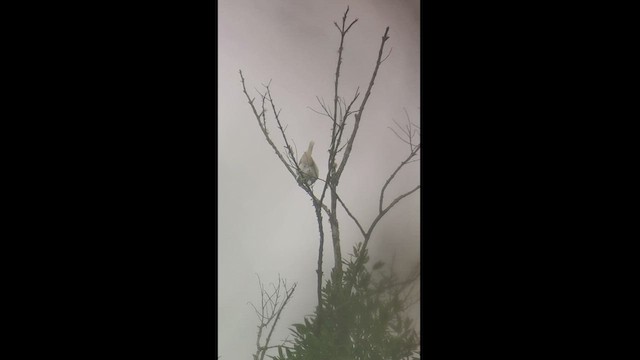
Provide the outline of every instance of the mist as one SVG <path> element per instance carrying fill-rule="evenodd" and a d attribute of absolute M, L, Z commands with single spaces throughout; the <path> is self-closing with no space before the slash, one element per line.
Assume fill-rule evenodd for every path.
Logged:
<path fill-rule="evenodd" d="M 332 103 L 334 81 L 340 35 L 333 22 L 339 22 L 349 5 L 349 19 L 359 19 L 345 39 L 339 92 L 346 98 L 351 98 L 359 86 L 361 94 L 366 90 L 374 68 L 382 36 L 388 25 L 390 38 L 385 46 L 392 51 L 381 67 L 364 113 L 354 148 L 339 185 L 340 196 L 366 229 L 377 215 L 380 190 L 388 178 L 409 153 L 409 147 L 389 129 L 407 121 L 407 114 L 413 123 L 420 125 L 420 91 L 419 0 L 304 1 L 282 0 L 220 0 L 218 4 L 218 155 L 218 355 L 224 360 L 248 359 L 255 352 L 257 318 L 249 302 L 260 303 L 257 275 L 264 283 L 277 282 L 278 276 L 298 285 L 296 291 L 283 313 L 271 342 L 280 343 L 289 333 L 288 326 L 313 313 L 317 301 L 315 272 L 318 252 L 318 229 L 313 206 L 309 196 L 299 187 L 265 140 L 243 92 L 238 71 L 242 69 L 248 92 L 255 97 L 269 81 L 276 105 L 300 156 L 310 140 L 315 141 L 314 158 L 320 169 L 320 178 L 326 176 L 331 128 L 330 120 L 308 109 L 320 110 L 316 96 Z M 420 189 L 401 201 L 389 211 L 376 227 L 368 246 L 372 265 L 377 259 L 394 264 L 394 270 L 405 274 L 419 262 L 420 232 Z M 419 162 L 403 166 L 385 193 L 385 204 L 420 184 Z M 362 235 L 352 220 L 340 208 L 339 213 L 343 257 L 348 257 L 353 246 L 362 240 Z M 325 228 L 324 273 L 329 274 L 334 264 L 328 224 Z M 419 304 L 410 312 L 419 328 Z M 281 141 L 276 128 L 271 127 L 273 138 Z M 315 185 L 316 195 L 322 190 L 321 185 Z"/>

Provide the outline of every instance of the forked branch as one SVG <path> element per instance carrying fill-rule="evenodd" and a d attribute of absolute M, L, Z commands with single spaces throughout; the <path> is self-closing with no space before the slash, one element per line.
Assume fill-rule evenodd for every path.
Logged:
<path fill-rule="evenodd" d="M 361 224 L 348 208 L 341 198 L 338 196 L 338 200 L 351 219 L 353 220 L 365 239 L 362 247 L 366 247 L 373 231 L 375 227 L 386 213 L 401 200 L 419 189 L 421 185 L 418 185 L 413 189 L 397 197 L 386 207 L 384 207 L 384 196 L 386 189 L 402 168 L 407 164 L 419 160 L 414 158 L 421 149 L 421 143 L 418 142 L 414 144 L 416 134 L 418 133 L 419 127 L 411 122 L 405 108 L 407 119 L 407 125 L 404 127 L 394 121 L 406 138 L 406 139 L 399 135 L 392 128 L 391 130 L 404 142 L 410 145 L 410 154 L 398 166 L 386 180 L 382 188 L 380 193 L 378 214 L 366 232 Z M 416 129 L 412 128 L 413 125 Z"/>
<path fill-rule="evenodd" d="M 411 162 L 411 159 L 417 154 L 421 147 L 421 144 L 418 144 L 405 160 L 401 162 L 399 166 L 395 170 L 389 177 L 386 181 L 382 189 L 380 194 L 379 205 L 379 212 L 383 212 L 383 200 L 385 191 L 388 186 L 395 177 L 398 172 L 402 169 L 404 165 Z"/>
<path fill-rule="evenodd" d="M 258 122 L 260 128 L 267 141 L 285 167 L 303 190 L 310 196 L 315 204 L 319 204 L 325 212 L 329 215 L 330 211 L 328 207 L 319 200 L 315 195 L 309 185 L 304 182 L 297 180 L 299 179 L 298 175 L 301 171 L 297 162 L 295 159 L 292 148 L 289 144 L 286 137 L 285 130 L 279 120 L 279 111 L 275 111 L 275 106 L 272 99 L 268 85 L 266 93 L 261 95 L 263 100 L 262 107 L 262 112 L 258 112 L 254 103 L 255 98 L 251 98 L 246 90 L 245 81 L 241 70 L 239 70 L 243 91 L 247 99 Z M 269 134 L 264 117 L 266 112 L 264 108 L 264 103 L 265 99 L 270 101 L 279 130 L 280 131 L 285 142 L 285 147 L 289 158 L 294 157 L 292 161 L 287 161 L 274 142 Z"/>
<path fill-rule="evenodd" d="M 293 294 L 297 285 L 295 282 L 291 288 L 287 287 L 286 281 L 279 277 L 277 286 L 272 284 L 273 289 L 270 293 L 266 291 L 259 277 L 258 280 L 260 286 L 261 296 L 261 305 L 259 310 L 252 304 L 251 304 L 257 314 L 259 321 L 257 338 L 256 343 L 256 352 L 253 356 L 253 360 L 263 360 L 268 349 L 274 348 L 269 345 L 271 337 L 283 310 Z M 264 344 L 261 344 L 263 331 L 269 329 Z M 280 293 L 284 290 L 284 294 Z"/>
<path fill-rule="evenodd" d="M 358 110 L 355 115 L 354 127 L 346 147 L 345 153 L 335 174 L 337 183 L 345 167 L 351 153 L 353 146 L 359 127 L 365 107 L 370 96 L 380 66 L 382 62 L 382 55 L 384 50 L 384 46 L 389 37 L 388 35 L 389 27 L 387 27 L 382 38 L 378 56 L 372 76 L 367 90 Z"/>

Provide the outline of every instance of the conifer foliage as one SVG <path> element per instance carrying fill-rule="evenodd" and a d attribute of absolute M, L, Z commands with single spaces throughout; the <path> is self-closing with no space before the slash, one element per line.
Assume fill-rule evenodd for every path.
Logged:
<path fill-rule="evenodd" d="M 278 347 L 278 355 L 271 357 L 275 360 L 288 360 L 303 359 L 307 360 L 342 359 L 364 360 L 385 359 L 419 359 L 419 337 L 414 328 L 411 319 L 405 316 L 405 311 L 411 304 L 410 299 L 418 279 L 418 272 L 403 281 L 391 272 L 385 275 L 382 271 L 384 264 L 380 262 L 376 263 L 370 272 L 365 266 L 370 259 L 360 243 L 355 246 L 350 260 L 344 262 L 345 268 L 341 284 L 335 283 L 336 277 L 332 275 L 332 279 L 327 281 L 322 290 L 322 301 L 321 314 L 305 318 L 303 323 L 294 324 L 290 329 L 294 339 Z"/>

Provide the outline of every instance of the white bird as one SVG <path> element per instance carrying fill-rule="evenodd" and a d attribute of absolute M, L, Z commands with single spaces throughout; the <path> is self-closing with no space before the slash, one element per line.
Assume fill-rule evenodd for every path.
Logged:
<path fill-rule="evenodd" d="M 318 177 L 318 168 L 315 162 L 312 157 L 312 152 L 314 144 L 314 141 L 310 141 L 307 151 L 304 152 L 299 162 L 299 166 L 302 173 L 300 179 L 306 183 L 310 186 L 315 182 Z"/>

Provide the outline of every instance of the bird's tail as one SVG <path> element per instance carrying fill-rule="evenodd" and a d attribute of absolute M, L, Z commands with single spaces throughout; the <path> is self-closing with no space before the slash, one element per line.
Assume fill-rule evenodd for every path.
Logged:
<path fill-rule="evenodd" d="M 314 141 L 312 141 L 314 140 L 310 141 L 307 152 L 308 155 L 311 156 L 313 147 L 314 145 Z"/>

